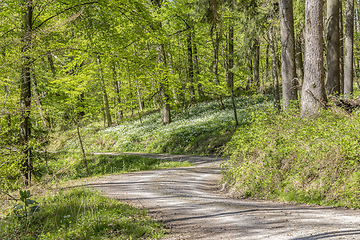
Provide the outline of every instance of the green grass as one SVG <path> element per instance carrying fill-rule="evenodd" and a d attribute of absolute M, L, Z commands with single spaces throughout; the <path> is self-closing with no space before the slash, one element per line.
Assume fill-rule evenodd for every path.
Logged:
<path fill-rule="evenodd" d="M 88 127 L 82 129 L 83 141 L 87 151 L 96 152 L 141 152 L 164 153 L 193 154 L 216 154 L 222 152 L 226 144 L 231 138 L 234 132 L 234 127 L 235 123 L 230 99 L 224 99 L 225 109 L 220 109 L 217 102 L 204 102 L 187 109 L 187 111 L 183 112 L 172 110 L 172 123 L 165 126 L 161 124 L 161 119 L 159 111 L 148 115 L 142 118 L 142 123 L 138 120 L 126 121 L 117 126 L 108 128 Z M 236 105 L 238 114 L 238 118 L 240 125 L 244 125 L 248 124 L 248 108 L 260 108 L 269 105 L 269 99 L 265 96 L 253 95 L 255 96 L 244 96 L 236 98 Z M 80 147 L 76 133 L 72 130 L 56 136 L 49 148 L 55 150 L 66 150 L 79 151 Z"/>
<path fill-rule="evenodd" d="M 90 176 L 99 176 L 111 174 L 117 174 L 138 171 L 142 171 L 158 169 L 193 166 L 188 162 L 177 162 L 169 160 L 163 160 L 132 155 L 95 155 L 89 154 L 86 156 L 88 164 Z M 57 180 L 73 180 L 88 177 L 83 159 L 81 153 L 65 153 L 49 154 L 48 152 L 47 157 L 53 157 L 53 160 L 48 162 L 48 169 L 45 164 L 38 165 L 38 168 L 36 174 L 45 181 L 50 179 Z"/>
<path fill-rule="evenodd" d="M 300 202 L 307 203 L 360 208 L 360 202 L 360 119 L 357 112 L 350 116 L 341 112 L 323 111 L 319 117 L 312 119 L 300 119 L 298 110 L 277 114 L 270 110 L 264 111 L 257 111 L 252 114 L 252 123 L 239 129 L 228 145 L 227 152 L 231 158 L 224 166 L 223 181 L 228 183 L 239 196 Z"/>
<path fill-rule="evenodd" d="M 81 188 L 64 191 L 61 191 L 52 196 L 33 198 L 38 201 L 38 207 L 41 210 L 28 217 L 18 218 L 9 208 L 6 213 L 6 217 L 0 218 L 0 239 L 71 239 L 83 240 L 94 239 L 156 239 L 161 237 L 164 233 L 163 225 L 159 222 L 153 221 L 147 216 L 145 210 L 137 209 L 116 200 L 101 196 L 97 191 Z"/>

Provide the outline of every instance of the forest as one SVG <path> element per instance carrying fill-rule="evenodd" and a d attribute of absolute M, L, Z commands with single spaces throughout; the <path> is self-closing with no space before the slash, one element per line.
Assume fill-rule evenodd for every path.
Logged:
<path fill-rule="evenodd" d="M 360 150 L 358 136 L 360 123 L 357 117 L 360 64 L 360 55 L 358 47 L 360 28 L 359 19 L 360 2 L 352 0 L 278 0 L 93 0 L 1 0 L 0 35 L 0 196 L 13 198 L 14 191 L 21 190 L 62 179 L 72 179 L 105 173 L 107 168 L 96 168 L 97 161 L 110 164 L 109 159 L 100 157 L 96 160 L 89 152 L 144 152 L 194 154 L 215 154 L 231 158 L 224 166 L 223 181 L 241 196 L 359 207 L 359 160 Z M 152 164 L 164 167 L 177 167 L 174 163 L 152 163 L 144 167 L 139 159 L 131 158 L 136 169 L 143 170 L 153 169 Z M 112 159 L 111 168 L 128 160 L 124 157 Z M 81 162 L 76 167 L 70 164 L 74 157 Z M 23 199 L 30 198 L 29 193 L 21 191 Z"/>

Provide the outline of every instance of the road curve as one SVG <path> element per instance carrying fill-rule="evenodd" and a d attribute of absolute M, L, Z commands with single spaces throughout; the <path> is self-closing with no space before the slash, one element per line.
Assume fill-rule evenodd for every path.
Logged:
<path fill-rule="evenodd" d="M 106 195 L 142 208 L 146 208 L 151 215 L 164 222 L 170 234 L 166 235 L 165 239 L 287 239 L 291 240 L 316 239 L 360 239 L 360 210 L 346 210 L 348 209 L 272 202 L 230 198 L 218 190 L 217 183 L 220 179 L 220 171 L 219 164 L 223 161 L 217 157 L 159 154 L 126 153 L 131 154 L 164 159 L 171 159 L 175 161 L 188 161 L 194 164 L 194 167 L 158 170 L 101 177 L 88 185 L 102 191 Z"/>

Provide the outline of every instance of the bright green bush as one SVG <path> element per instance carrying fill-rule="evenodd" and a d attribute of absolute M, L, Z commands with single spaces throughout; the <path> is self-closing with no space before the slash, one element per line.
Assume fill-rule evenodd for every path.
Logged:
<path fill-rule="evenodd" d="M 292 111 L 285 113 L 277 114 L 271 110 L 257 111 L 252 113 L 252 121 L 250 125 L 239 128 L 226 149 L 231 158 L 224 166 L 224 179 L 240 196 L 282 200 L 353 207 L 360 207 L 360 119 L 356 113 L 351 116 L 341 113 L 335 113 L 331 111 L 323 111 L 319 117 L 314 119 L 300 118 L 298 112 Z"/>

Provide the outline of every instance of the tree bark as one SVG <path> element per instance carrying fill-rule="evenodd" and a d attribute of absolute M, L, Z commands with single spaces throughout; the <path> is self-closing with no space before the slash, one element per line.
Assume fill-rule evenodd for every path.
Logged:
<path fill-rule="evenodd" d="M 192 35 L 191 30 L 189 30 L 187 38 L 187 48 L 188 66 L 188 76 L 189 86 L 190 102 L 193 103 L 195 102 L 195 98 L 194 79 L 194 68 L 193 59 L 192 40 Z"/>
<path fill-rule="evenodd" d="M 22 38 L 22 71 L 20 81 L 20 87 L 21 91 L 20 96 L 20 142 L 23 147 L 23 155 L 21 171 L 26 185 L 29 185 L 31 181 L 32 164 L 31 159 L 31 151 L 29 143 L 31 132 L 30 113 L 31 115 L 31 59 L 29 51 L 31 50 L 32 40 L 33 7 L 33 3 L 32 0 L 26 0 L 26 3 L 24 17 L 24 34 Z"/>
<path fill-rule="evenodd" d="M 120 89 L 120 84 L 118 80 L 117 79 L 117 73 L 115 64 L 114 62 L 112 66 L 113 76 L 113 80 L 115 96 L 115 100 L 116 100 L 118 116 L 119 120 L 123 118 L 123 112 L 121 106 Z"/>
<path fill-rule="evenodd" d="M 254 40 L 254 82 L 256 86 L 257 89 L 256 89 L 259 93 L 260 87 L 260 52 L 260 46 L 259 39 L 257 36 Z"/>
<path fill-rule="evenodd" d="M 304 68 L 303 67 L 303 57 L 302 50 L 301 37 L 299 36 L 296 40 L 295 47 L 296 45 L 296 50 L 295 48 L 296 54 L 295 58 L 296 66 L 296 74 L 298 79 L 298 83 L 301 87 L 303 83 Z"/>
<path fill-rule="evenodd" d="M 279 111 L 281 110 L 280 99 L 279 85 L 278 72 L 276 51 L 277 47 L 276 40 L 276 34 L 275 29 L 271 28 L 269 35 L 269 41 L 271 55 L 272 71 L 273 92 L 273 101 L 275 110 Z"/>
<path fill-rule="evenodd" d="M 322 15 L 323 4 L 323 0 L 306 0 L 305 5 L 305 40 L 304 73 L 304 79 L 301 98 L 301 117 L 310 117 L 318 115 L 320 109 L 326 107 L 327 99 L 325 91 L 324 80 L 323 55 L 323 13 Z"/>
<path fill-rule="evenodd" d="M 246 57 L 247 65 L 247 75 L 246 90 L 250 90 L 253 79 L 252 81 L 252 61 L 250 53 L 248 52 Z"/>
<path fill-rule="evenodd" d="M 347 0 L 346 2 L 345 17 L 345 41 L 344 46 L 345 50 L 344 63 L 344 94 L 348 94 L 349 95 L 353 93 L 353 52 L 354 30 L 354 0 Z"/>
<path fill-rule="evenodd" d="M 297 85 L 295 79 L 296 75 L 295 54 L 294 28 L 293 11 L 293 7 L 292 0 L 280 0 L 280 17 L 281 39 L 281 48 L 282 70 L 282 81 L 283 103 L 283 107 L 284 111 L 289 106 L 290 102 L 297 99 Z"/>
<path fill-rule="evenodd" d="M 343 26 L 342 1 L 339 1 L 339 41 L 340 57 L 339 62 L 340 80 L 340 94 L 344 94 L 344 39 Z"/>
<path fill-rule="evenodd" d="M 104 105 L 106 116 L 107 121 L 107 125 L 109 128 L 112 124 L 112 121 L 111 116 L 109 104 L 108 97 L 104 80 L 103 75 L 102 69 L 100 65 L 101 65 L 100 58 L 101 57 L 97 56 L 97 63 L 99 67 L 98 72 L 99 70 L 99 74 L 100 82 L 103 94 Z"/>
<path fill-rule="evenodd" d="M 327 28 L 327 52 L 326 56 L 327 64 L 327 71 L 326 90 L 328 95 L 338 95 L 340 92 L 340 66 L 339 62 L 340 56 L 340 47 L 339 42 L 340 44 L 339 29 L 339 0 L 327 0 L 327 22 L 326 20 Z"/>

